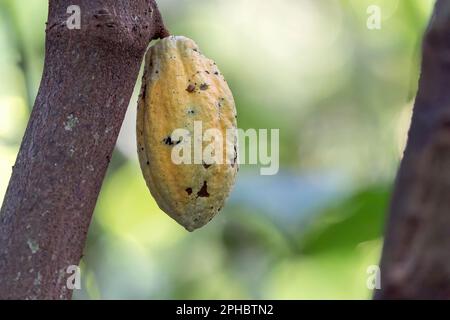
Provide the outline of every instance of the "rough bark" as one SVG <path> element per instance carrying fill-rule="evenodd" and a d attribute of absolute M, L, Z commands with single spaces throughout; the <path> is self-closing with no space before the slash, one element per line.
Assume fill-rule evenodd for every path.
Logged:
<path fill-rule="evenodd" d="M 446 0 L 438 0 L 423 42 L 423 50 L 422 71 L 406 149 L 399 170 L 393 195 L 381 263 L 381 289 L 374 294 L 377 299 L 450 299 L 450 2 Z"/>
<path fill-rule="evenodd" d="M 44 71 L 40 87 L 12 174 L 1 210 L 0 221 L 0 299 L 71 299 L 72 291 L 66 288 L 67 266 L 79 264 L 92 214 L 105 173 L 131 96 L 145 50 L 150 40 L 167 35 L 154 0 L 77 0 L 50 0 L 46 37 L 46 51 Z M 66 25 L 68 7 L 75 3 L 81 7 L 81 30 L 69 30 Z"/>

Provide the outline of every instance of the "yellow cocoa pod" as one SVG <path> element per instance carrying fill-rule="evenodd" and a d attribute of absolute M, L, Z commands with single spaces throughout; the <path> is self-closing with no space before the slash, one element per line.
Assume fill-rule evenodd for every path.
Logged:
<path fill-rule="evenodd" d="M 203 55 L 194 41 L 183 36 L 171 36 L 161 40 L 149 49 L 145 59 L 145 68 L 140 98 L 138 103 L 137 124 L 137 142 L 139 159 L 144 178 L 151 193 L 161 209 L 190 232 L 205 225 L 221 210 L 233 186 L 238 169 L 237 158 L 236 115 L 235 103 L 231 91 L 215 63 Z M 206 137 L 206 132 L 216 132 Z M 212 156 L 205 160 L 204 154 Z"/>

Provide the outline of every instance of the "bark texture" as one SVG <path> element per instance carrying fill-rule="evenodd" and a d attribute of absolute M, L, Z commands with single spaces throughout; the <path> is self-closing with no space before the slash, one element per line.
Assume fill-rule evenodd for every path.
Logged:
<path fill-rule="evenodd" d="M 376 292 L 375 299 L 450 299 L 450 293 L 450 2 L 446 0 L 438 0 L 435 6 L 435 10 L 424 38 L 423 47 L 422 71 L 406 149 L 398 174 L 393 196 L 381 262 L 381 290 Z"/>
<path fill-rule="evenodd" d="M 145 50 L 150 40 L 167 35 L 155 2 L 151 0 L 77 0 L 50 0 L 46 37 L 46 51 L 44 71 L 40 87 L 13 171 L 0 213 L 0 299 L 71 299 L 72 291 L 66 288 L 67 266 L 79 264 L 92 214 L 98 195 L 134 86 Z M 67 7 L 75 3 L 81 7 L 81 30 L 68 30 L 66 23 L 68 18 Z"/>

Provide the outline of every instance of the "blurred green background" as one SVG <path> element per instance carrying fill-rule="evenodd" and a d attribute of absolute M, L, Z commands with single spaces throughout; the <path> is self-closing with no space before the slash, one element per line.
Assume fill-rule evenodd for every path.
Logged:
<path fill-rule="evenodd" d="M 206 55 L 214 59 L 228 80 L 236 99 L 240 128 L 280 128 L 281 171 L 276 176 L 259 176 L 258 166 L 242 165 L 236 186 L 223 212 L 206 227 L 190 234 L 159 210 L 146 187 L 137 162 L 134 127 L 137 92 L 136 88 L 96 209 L 82 263 L 82 290 L 75 291 L 74 299 L 365 299 L 373 294 L 366 288 L 367 267 L 378 263 L 382 242 L 382 231 L 392 183 L 404 146 L 419 74 L 421 38 L 433 6 L 433 0 L 166 0 L 158 2 L 166 23 L 173 34 L 194 38 Z M 0 0 L 0 194 L 3 198 L 19 146 L 38 88 L 43 66 L 47 0 Z M 379 5 L 382 13 L 382 30 L 369 30 L 366 26 L 368 5 Z"/>

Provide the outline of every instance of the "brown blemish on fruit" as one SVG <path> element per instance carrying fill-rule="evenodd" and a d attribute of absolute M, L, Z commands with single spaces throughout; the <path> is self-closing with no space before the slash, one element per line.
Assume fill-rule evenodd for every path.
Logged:
<path fill-rule="evenodd" d="M 143 86 L 142 89 L 142 94 L 141 92 L 142 100 L 145 101 L 146 99 L 146 88 L 147 90 L 146 86 Z M 146 75 L 143 76 L 146 77 Z"/>
<path fill-rule="evenodd" d="M 166 137 L 168 138 L 163 139 L 163 141 L 165 144 L 170 146 L 177 145 L 182 142 L 180 141 L 182 140 L 174 141 L 172 140 L 171 136 Z"/>
<path fill-rule="evenodd" d="M 189 84 L 186 90 L 187 92 L 191 93 L 195 91 L 195 85 L 191 84 Z"/>
<path fill-rule="evenodd" d="M 207 164 L 204 162 L 203 161 L 203 166 L 206 170 L 207 169 L 212 166 L 210 165 L 212 164 Z"/>
<path fill-rule="evenodd" d="M 197 192 L 197 197 L 209 197 L 210 195 L 207 190 L 207 183 L 208 182 L 204 181 L 203 185 L 199 192 Z"/>
<path fill-rule="evenodd" d="M 174 145 L 174 144 L 170 136 L 169 136 L 165 138 L 164 137 L 163 142 L 167 145 Z"/>
<path fill-rule="evenodd" d="M 234 168 L 237 161 L 237 148 L 235 144 L 234 149 L 234 158 L 232 163 L 231 166 L 232 167 Z"/>

